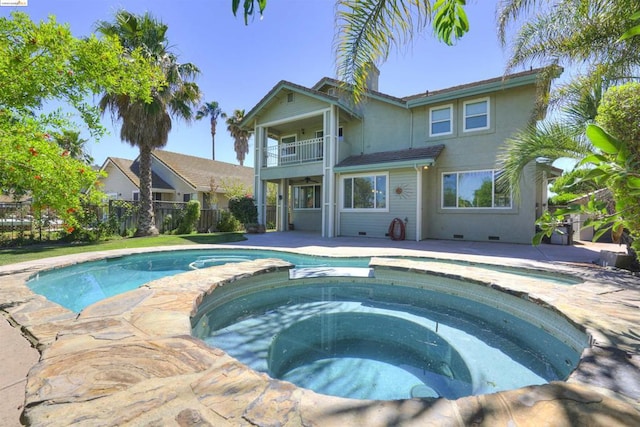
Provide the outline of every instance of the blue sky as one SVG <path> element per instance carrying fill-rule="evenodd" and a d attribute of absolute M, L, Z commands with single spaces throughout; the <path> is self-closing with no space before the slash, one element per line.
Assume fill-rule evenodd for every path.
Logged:
<path fill-rule="evenodd" d="M 197 82 L 204 94 L 204 101 L 217 101 L 225 112 L 230 114 L 236 109 L 249 110 L 282 79 L 310 87 L 323 77 L 335 77 L 334 33 L 334 0 L 269 0 L 263 19 L 255 19 L 245 27 L 242 16 L 234 17 L 231 11 L 231 0 L 129 0 L 28 0 L 27 7 L 0 7 L 0 16 L 7 17 L 12 10 L 27 12 L 35 22 L 54 14 L 59 23 L 68 23 L 73 33 L 79 37 L 91 34 L 98 20 L 112 20 L 115 11 L 122 8 L 134 13 L 148 12 L 168 25 L 168 38 L 180 61 L 194 63 L 202 70 Z M 452 48 L 437 42 L 429 30 L 415 38 L 411 44 L 392 54 L 380 68 L 379 91 L 400 97 L 500 76 L 504 73 L 507 55 L 499 43 L 496 34 L 495 1 L 472 1 L 467 7 L 471 31 Z M 208 119 L 189 124 L 174 121 L 166 150 L 210 158 L 212 153 Z M 99 166 L 109 156 L 135 159 L 139 151 L 119 139 L 119 124 L 112 125 L 110 117 L 105 116 L 103 123 L 110 133 L 99 141 L 91 141 L 87 147 Z M 216 160 L 237 163 L 232 141 L 223 122 L 219 120 L 216 142 Z M 253 166 L 252 150 L 244 165 Z"/>

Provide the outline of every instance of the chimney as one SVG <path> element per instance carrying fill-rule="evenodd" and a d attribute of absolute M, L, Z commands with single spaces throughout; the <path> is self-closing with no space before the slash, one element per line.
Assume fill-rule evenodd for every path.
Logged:
<path fill-rule="evenodd" d="M 367 73 L 367 80 L 366 89 L 373 91 L 378 91 L 378 84 L 380 72 L 378 68 L 373 63 L 369 63 L 366 65 Z"/>

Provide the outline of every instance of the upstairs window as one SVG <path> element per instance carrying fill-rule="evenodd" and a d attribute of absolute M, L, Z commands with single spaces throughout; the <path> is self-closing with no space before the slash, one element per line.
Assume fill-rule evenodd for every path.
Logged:
<path fill-rule="evenodd" d="M 430 120 L 430 136 L 434 136 L 447 135 L 452 134 L 452 105 L 448 105 L 443 107 L 437 107 L 431 108 L 429 116 Z"/>
<path fill-rule="evenodd" d="M 480 130 L 489 128 L 489 99 L 487 98 L 464 102 L 464 131 L 469 131 Z"/>

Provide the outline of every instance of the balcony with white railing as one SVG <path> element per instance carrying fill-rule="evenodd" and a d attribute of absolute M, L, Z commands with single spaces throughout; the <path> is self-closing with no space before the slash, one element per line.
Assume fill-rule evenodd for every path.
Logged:
<path fill-rule="evenodd" d="M 323 157 L 324 137 L 316 138 L 269 146 L 265 150 L 265 160 L 264 167 L 272 167 L 285 166 L 305 163 L 322 161 Z"/>

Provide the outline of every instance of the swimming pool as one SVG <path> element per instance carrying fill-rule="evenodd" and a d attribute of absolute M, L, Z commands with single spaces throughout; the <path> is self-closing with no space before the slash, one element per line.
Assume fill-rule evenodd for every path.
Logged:
<path fill-rule="evenodd" d="M 188 271 L 229 263 L 268 258 L 279 258 L 291 263 L 298 267 L 367 267 L 370 257 L 328 257 L 305 255 L 283 251 L 247 249 L 226 249 L 213 249 L 183 250 L 110 257 L 97 261 L 92 261 L 40 272 L 30 278 L 27 284 L 33 292 L 40 294 L 68 309 L 77 312 L 98 301 L 134 289 L 154 280 Z M 581 282 L 572 276 L 546 273 L 538 270 L 526 270 L 488 264 L 472 264 L 467 262 L 425 258 L 421 258 L 426 260 L 455 265 L 478 265 L 484 268 L 532 277 L 540 277 L 555 283 L 573 284 Z M 406 259 L 421 259 L 414 257 L 402 257 Z"/>
<path fill-rule="evenodd" d="M 535 305 L 497 291 L 457 280 L 420 274 L 403 275 L 394 271 L 392 280 L 383 273 L 374 278 L 311 278 L 296 280 L 270 280 L 263 276 L 256 280 L 242 280 L 216 290 L 203 301 L 192 321 L 192 333 L 212 347 L 221 349 L 253 369 L 323 394 L 352 398 L 384 400 L 431 397 L 459 398 L 464 396 L 490 393 L 565 379 L 575 367 L 588 340 L 585 334 L 569 325 L 566 320 Z"/>

